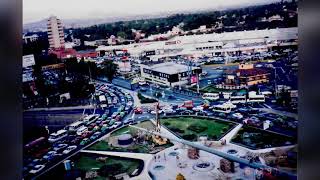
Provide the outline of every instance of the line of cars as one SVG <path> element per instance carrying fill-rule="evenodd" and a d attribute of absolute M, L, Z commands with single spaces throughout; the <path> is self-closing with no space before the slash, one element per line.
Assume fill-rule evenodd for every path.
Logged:
<path fill-rule="evenodd" d="M 124 124 L 122 121 L 125 116 L 132 110 L 133 103 L 133 99 L 130 95 L 123 92 L 117 88 L 109 85 L 104 85 L 98 84 L 97 88 L 99 92 L 113 92 L 120 100 L 121 104 L 115 104 L 114 106 L 115 111 L 111 114 L 110 109 L 105 109 L 102 114 L 94 114 L 86 116 L 80 120 L 75 122 L 56 132 L 50 134 L 49 138 L 47 140 L 50 144 L 50 146 L 46 148 L 45 152 L 41 155 L 37 157 L 24 157 L 24 177 L 31 177 L 35 175 L 46 168 L 51 166 L 58 162 L 68 155 L 81 149 L 85 146 L 101 137 L 114 129 L 118 128 Z M 126 120 L 125 124 L 132 123 L 130 120 Z"/>

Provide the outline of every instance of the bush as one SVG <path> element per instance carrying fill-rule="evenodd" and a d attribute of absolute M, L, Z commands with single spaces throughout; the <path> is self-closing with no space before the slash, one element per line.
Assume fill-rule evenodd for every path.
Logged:
<path fill-rule="evenodd" d="M 168 122 L 164 122 L 165 127 L 166 126 L 169 126 L 171 124 Z"/>
<path fill-rule="evenodd" d="M 217 135 L 213 135 L 209 136 L 209 139 L 213 140 L 217 140 L 218 136 L 217 138 Z"/>
<path fill-rule="evenodd" d="M 185 131 L 175 127 L 169 127 L 170 130 L 174 132 L 181 133 L 181 134 L 185 132 Z"/>
<path fill-rule="evenodd" d="M 123 168 L 122 164 L 118 163 L 114 163 L 116 164 L 104 165 L 98 170 L 98 174 L 103 177 L 113 176 L 114 175 L 119 174 L 121 169 Z"/>
<path fill-rule="evenodd" d="M 205 131 L 207 128 L 207 126 L 199 124 L 191 124 L 187 129 L 195 132 L 198 133 Z"/>
<path fill-rule="evenodd" d="M 193 141 L 191 140 L 196 140 L 197 136 L 194 134 L 185 134 L 187 135 L 183 135 L 182 138 L 186 140 Z"/>

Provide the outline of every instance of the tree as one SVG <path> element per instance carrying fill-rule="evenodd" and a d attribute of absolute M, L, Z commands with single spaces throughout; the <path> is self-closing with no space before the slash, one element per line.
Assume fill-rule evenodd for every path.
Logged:
<path fill-rule="evenodd" d="M 109 81 L 113 81 L 112 80 L 116 74 L 116 73 L 118 69 L 118 65 L 109 60 L 108 61 L 104 61 L 102 65 L 102 69 L 101 71 L 102 75 L 106 76 L 107 77 Z"/>
<path fill-rule="evenodd" d="M 177 173 L 176 180 L 186 180 L 184 176 L 180 173 L 178 175 Z"/>

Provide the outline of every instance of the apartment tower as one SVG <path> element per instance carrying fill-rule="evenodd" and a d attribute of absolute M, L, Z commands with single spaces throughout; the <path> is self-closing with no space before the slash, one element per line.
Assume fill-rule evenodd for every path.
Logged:
<path fill-rule="evenodd" d="M 64 35 L 63 28 L 60 18 L 59 20 L 56 16 L 52 16 L 50 17 L 49 18 L 47 24 L 48 33 L 48 37 L 50 48 L 55 49 L 64 48 L 65 41 L 64 40 Z"/>

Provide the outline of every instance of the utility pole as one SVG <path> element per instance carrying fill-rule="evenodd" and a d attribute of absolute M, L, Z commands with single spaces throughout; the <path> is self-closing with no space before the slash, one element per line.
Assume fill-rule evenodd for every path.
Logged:
<path fill-rule="evenodd" d="M 196 73 L 197 79 L 197 93 L 199 93 L 199 73 Z"/>

